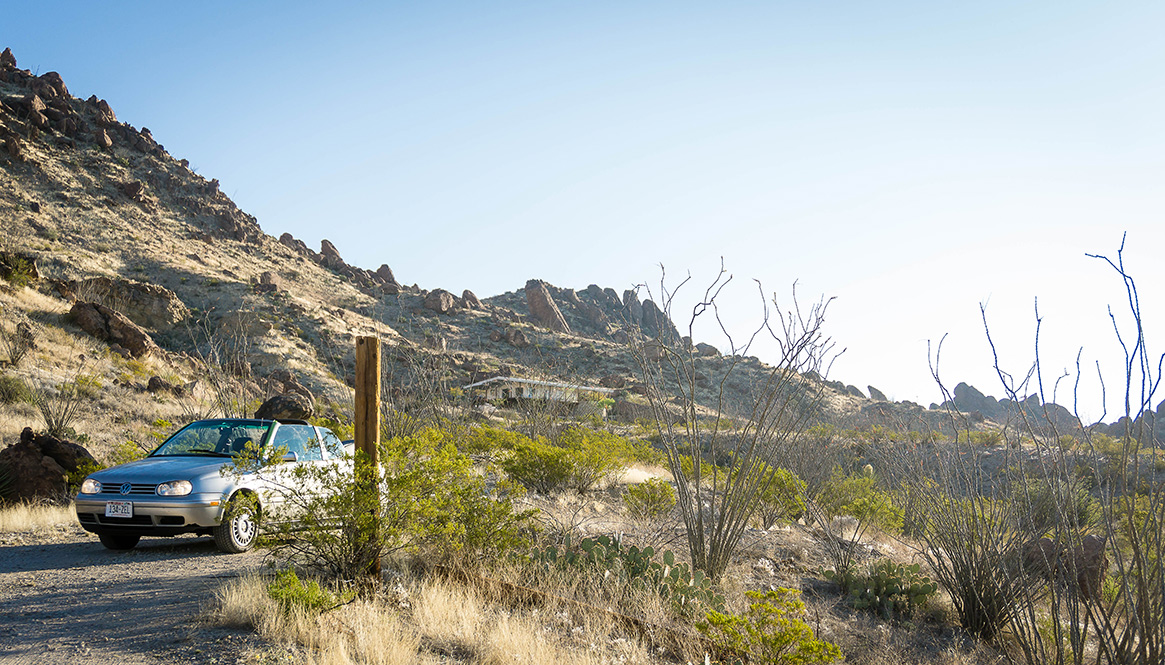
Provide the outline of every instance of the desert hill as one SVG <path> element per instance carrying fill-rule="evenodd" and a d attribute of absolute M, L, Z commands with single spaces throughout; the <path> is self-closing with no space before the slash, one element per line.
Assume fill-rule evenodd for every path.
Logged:
<path fill-rule="evenodd" d="M 676 328 L 654 301 L 641 299 L 637 291 L 592 285 L 575 290 L 532 279 L 516 290 L 480 300 L 465 284 L 456 289 L 402 284 L 387 263 L 374 270 L 349 265 L 327 239 L 318 252 L 287 233 L 275 239 L 221 191 L 218 181 L 191 171 L 187 161 L 170 155 L 149 130 L 118 121 L 112 104 L 95 96 L 83 101 L 70 95 L 63 77 L 54 71 L 38 76 L 19 68 L 11 51 L 0 56 L 0 227 L 6 264 L 33 265 L 36 279 L 3 293 L 2 327 L 10 331 L 26 320 L 39 325 L 42 350 L 37 366 L 22 370 L 32 382 L 52 383 L 80 370 L 66 356 L 110 357 L 101 367 L 84 370 L 102 374 L 104 390 L 143 394 L 154 375 L 171 386 L 197 386 L 200 360 L 213 359 L 251 381 L 258 392 L 278 390 L 287 371 L 315 397 L 341 404 L 348 402 L 354 335 L 377 334 L 387 343 L 387 374 L 394 390 L 407 390 L 417 367 L 438 367 L 443 390 L 494 376 L 529 376 L 621 388 L 615 414 L 634 419 L 636 395 L 645 392 L 630 345 L 659 337 L 678 338 Z M 913 429 L 944 426 L 944 409 L 889 401 L 878 391 L 826 381 L 829 391 L 825 418 L 848 427 L 893 424 Z M 744 406 L 768 367 L 756 358 L 724 358 L 716 347 L 693 340 L 701 395 L 711 406 L 728 362 L 738 362 L 734 378 L 725 385 L 727 409 Z M 993 400 L 959 386 L 953 405 L 981 415 L 983 428 L 1009 413 Z M 27 424 L 17 415 L 0 422 L 0 436 L 9 441 Z M 112 445 L 123 432 L 94 425 L 88 435 Z M 123 315 L 145 338 L 121 324 Z M 73 351 L 78 339 L 94 346 Z M 143 404 L 141 420 L 152 420 Z"/>

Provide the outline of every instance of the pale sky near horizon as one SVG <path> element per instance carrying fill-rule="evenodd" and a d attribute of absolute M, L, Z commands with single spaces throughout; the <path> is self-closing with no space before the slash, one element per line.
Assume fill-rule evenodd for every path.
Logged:
<path fill-rule="evenodd" d="M 1165 239 L 1160 221 L 1165 205 L 1165 4 L 1062 2 L 609 3 L 92 3 L 11 2 L 0 35 L 24 69 L 60 72 L 73 95 L 105 97 L 123 122 L 148 127 L 169 152 L 213 179 L 272 236 L 288 231 L 314 247 L 328 237 L 349 263 L 372 269 L 387 262 L 401 282 L 489 296 L 519 288 L 531 277 L 580 290 L 592 282 L 618 289 L 690 271 L 695 285 L 712 279 L 722 256 L 737 285 L 723 300 L 731 330 L 743 332 L 759 313 L 753 278 L 787 302 L 793 280 L 803 300 L 833 296 L 826 329 L 846 351 L 833 366 L 830 378 L 925 404 L 941 400 L 927 365 L 927 345 L 947 335 L 939 373 L 950 388 L 964 380 L 990 395 L 1002 396 L 978 309 L 984 302 L 1003 366 L 1021 375 L 1032 361 L 1035 299 L 1039 298 L 1045 388 L 1080 356 L 1089 374 L 1081 384 L 1081 409 L 1087 420 L 1101 416 L 1094 362 L 1104 371 L 1110 422 L 1120 411 L 1121 358 L 1106 305 L 1123 317 L 1124 288 L 1115 273 L 1085 252 L 1114 255 L 1127 230 L 1126 264 L 1138 281 L 1151 353 L 1165 349 L 1165 264 L 1153 258 Z M 725 347 L 710 326 L 695 337 Z M 1061 384 L 1058 402 L 1071 406 L 1070 385 Z"/>

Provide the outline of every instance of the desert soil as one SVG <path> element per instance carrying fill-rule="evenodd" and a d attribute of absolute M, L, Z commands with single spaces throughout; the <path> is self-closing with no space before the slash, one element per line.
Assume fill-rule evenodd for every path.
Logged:
<path fill-rule="evenodd" d="M 92 663 L 124 665 L 153 665 L 164 662 L 209 664 L 252 662 L 251 656 L 265 649 L 260 639 L 247 631 L 218 628 L 205 621 L 204 614 L 214 601 L 214 589 L 227 579 L 262 567 L 263 554 L 221 555 L 208 537 L 146 538 L 131 552 L 115 552 L 104 549 L 95 537 L 76 526 L 61 526 L 54 530 L 0 535 L 0 662 L 4 664 L 86 665 Z"/>

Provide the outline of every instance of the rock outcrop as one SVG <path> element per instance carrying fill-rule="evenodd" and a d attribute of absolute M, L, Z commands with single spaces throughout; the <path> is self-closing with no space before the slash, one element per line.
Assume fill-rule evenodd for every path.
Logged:
<path fill-rule="evenodd" d="M 455 298 L 453 294 L 443 289 L 437 289 L 428 293 L 424 298 L 423 305 L 425 308 L 440 314 L 446 314 L 453 310 L 455 303 Z"/>
<path fill-rule="evenodd" d="M 158 330 L 166 330 L 187 319 L 190 315 L 189 309 L 173 291 L 159 285 L 106 277 L 96 277 L 82 280 L 55 283 L 56 291 L 67 299 L 101 303 L 123 314 L 137 325 Z"/>
<path fill-rule="evenodd" d="M 527 306 L 532 316 L 544 326 L 554 331 L 562 333 L 570 333 L 571 329 L 542 281 L 531 278 L 526 284 L 525 291 Z"/>
<path fill-rule="evenodd" d="M 101 304 L 81 301 L 77 301 L 70 311 L 70 316 L 75 323 L 90 335 L 109 344 L 113 351 L 127 353 L 135 358 L 139 358 L 155 354 L 160 354 L 160 350 L 149 334 L 136 325 L 124 315 Z"/>
<path fill-rule="evenodd" d="M 9 478 L 4 498 L 15 501 L 58 500 L 65 498 L 67 489 L 67 474 L 87 465 L 97 466 L 95 458 L 82 446 L 47 435 L 34 433 L 31 428 L 24 428 L 19 441 L 0 452 L 0 472 L 6 473 Z"/>

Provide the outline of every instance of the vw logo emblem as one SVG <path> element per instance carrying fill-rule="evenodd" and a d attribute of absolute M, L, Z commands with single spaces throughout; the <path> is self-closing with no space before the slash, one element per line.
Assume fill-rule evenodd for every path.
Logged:
<path fill-rule="evenodd" d="M 128 495 L 130 492 L 132 487 L 130 483 L 124 483 L 120 488 L 120 494 L 124 495 Z"/>

